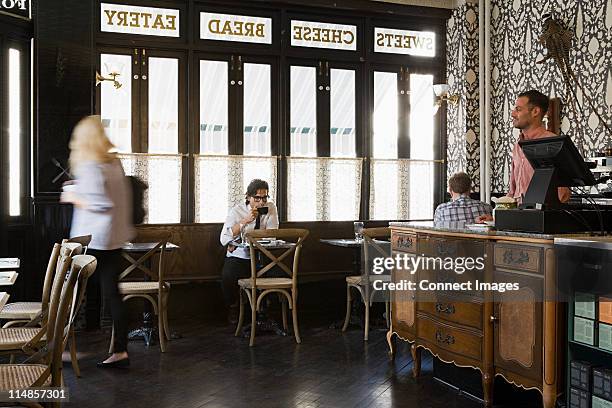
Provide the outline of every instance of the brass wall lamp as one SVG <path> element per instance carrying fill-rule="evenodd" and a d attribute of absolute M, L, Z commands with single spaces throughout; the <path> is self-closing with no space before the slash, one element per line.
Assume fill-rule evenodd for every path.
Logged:
<path fill-rule="evenodd" d="M 97 86 L 104 81 L 112 81 L 115 88 L 118 89 L 123 85 L 118 81 L 116 79 L 117 76 L 120 76 L 120 74 L 116 72 L 112 72 L 108 74 L 110 76 L 108 77 L 103 77 L 100 73 L 96 71 L 96 86 Z"/>

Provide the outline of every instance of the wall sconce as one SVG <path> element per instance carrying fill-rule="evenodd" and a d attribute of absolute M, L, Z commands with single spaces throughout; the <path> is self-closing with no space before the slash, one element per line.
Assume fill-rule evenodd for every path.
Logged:
<path fill-rule="evenodd" d="M 96 86 L 97 86 L 104 81 L 112 81 L 115 88 L 118 89 L 123 85 L 115 79 L 117 78 L 115 77 L 120 76 L 120 74 L 116 72 L 112 72 L 108 74 L 111 77 L 104 77 L 101 75 L 96 70 Z"/>
<path fill-rule="evenodd" d="M 453 105 L 457 105 L 459 101 L 459 94 L 449 94 L 449 84 L 437 84 L 433 85 L 433 89 L 436 99 L 434 109 L 434 114 L 436 113 L 444 101 Z"/>

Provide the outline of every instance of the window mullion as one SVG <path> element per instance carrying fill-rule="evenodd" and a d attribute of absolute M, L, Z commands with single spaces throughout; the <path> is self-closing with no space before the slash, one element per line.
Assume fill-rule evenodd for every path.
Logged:
<path fill-rule="evenodd" d="M 317 157 L 329 157 L 331 148 L 330 133 L 330 84 L 329 65 L 328 61 L 318 61 L 317 78 Z"/>
<path fill-rule="evenodd" d="M 399 117 L 398 140 L 398 158 L 410 158 L 410 140 L 409 129 L 410 107 L 410 74 L 408 68 L 401 67 L 400 70 L 399 83 L 398 87 L 400 91 L 398 96 L 399 98 Z"/>
<path fill-rule="evenodd" d="M 148 57 L 144 48 L 141 52 L 140 74 L 139 78 L 140 86 L 140 103 L 136 108 L 140 110 L 140 152 L 147 153 L 149 152 L 149 126 L 148 124 L 149 120 L 148 116 L 149 106 L 149 92 Z"/>

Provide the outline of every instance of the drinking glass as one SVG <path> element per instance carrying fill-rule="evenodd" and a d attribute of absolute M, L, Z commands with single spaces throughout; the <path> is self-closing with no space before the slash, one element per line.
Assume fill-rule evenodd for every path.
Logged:
<path fill-rule="evenodd" d="M 360 221 L 356 221 L 355 223 L 354 221 L 354 227 L 355 239 L 356 241 L 360 241 L 363 239 L 363 235 L 362 232 L 364 227 L 364 223 Z"/>

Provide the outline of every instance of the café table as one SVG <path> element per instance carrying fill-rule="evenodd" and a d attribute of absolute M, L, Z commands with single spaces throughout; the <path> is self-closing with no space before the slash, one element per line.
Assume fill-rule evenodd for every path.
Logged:
<path fill-rule="evenodd" d="M 17 272 L 13 271 L 0 271 L 0 286 L 12 286 L 15 282 L 19 274 Z"/>
<path fill-rule="evenodd" d="M 0 270 L 13 269 L 19 269 L 20 267 L 20 259 L 18 258 L 0 258 Z"/>
<path fill-rule="evenodd" d="M 153 315 L 150 303 L 145 301 L 143 316 L 143 325 L 139 328 L 132 330 L 128 335 L 128 339 L 131 340 L 142 338 L 145 342 L 146 346 L 149 347 L 153 338 L 157 335 L 157 329 L 153 325 Z M 158 242 L 140 242 L 136 243 L 127 243 L 122 246 L 122 256 L 129 262 L 130 266 L 138 264 L 140 257 L 155 248 Z M 168 241 L 164 249 L 168 252 L 172 252 L 179 249 L 180 247 Z M 151 257 L 144 262 L 146 268 L 151 269 Z M 150 278 L 146 273 L 143 280 L 148 281 Z M 172 333 L 171 338 L 177 338 L 181 336 Z M 161 247 L 156 251 L 161 253 Z"/>

